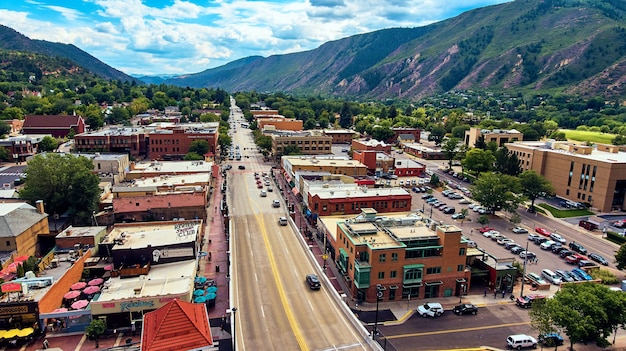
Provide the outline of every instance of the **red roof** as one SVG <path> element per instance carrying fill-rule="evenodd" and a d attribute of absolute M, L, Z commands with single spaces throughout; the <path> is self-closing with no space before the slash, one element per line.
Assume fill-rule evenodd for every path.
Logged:
<path fill-rule="evenodd" d="M 208 315 L 205 304 L 185 302 L 177 299 L 169 302 L 165 305 L 155 311 L 147 313 L 144 317 L 141 347 L 141 351 L 154 351 L 189 350 L 213 345 Z"/>
<path fill-rule="evenodd" d="M 82 118 L 81 116 L 69 115 L 26 115 L 24 121 L 23 128 L 68 128 L 78 126 L 80 121 Z"/>

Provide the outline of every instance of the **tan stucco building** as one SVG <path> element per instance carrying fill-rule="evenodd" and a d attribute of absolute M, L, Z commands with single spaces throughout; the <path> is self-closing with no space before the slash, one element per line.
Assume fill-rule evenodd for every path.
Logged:
<path fill-rule="evenodd" d="M 556 195 L 577 202 L 587 203 L 601 211 L 623 210 L 626 206 L 626 152 L 620 152 L 618 146 L 598 144 L 593 146 L 579 145 L 568 142 L 547 141 L 549 142 L 525 142 L 506 144 L 507 148 L 519 158 L 522 170 L 533 170 L 542 175 L 553 184 Z"/>
<path fill-rule="evenodd" d="M 365 177 L 367 174 L 367 167 L 363 164 L 357 161 L 348 159 L 344 157 L 314 157 L 292 156 L 283 156 L 281 160 L 282 162 L 282 167 L 288 177 L 294 177 L 296 172 L 302 171 L 317 172 L 326 172 L 330 174 L 337 174 L 346 175 L 354 177 Z"/>
<path fill-rule="evenodd" d="M 476 142 L 482 134 L 486 143 L 493 141 L 500 147 L 507 143 L 523 140 L 523 133 L 520 132 L 514 129 L 508 130 L 504 130 L 494 129 L 492 130 L 476 128 L 472 128 L 465 132 L 464 141 L 465 144 L 471 147 L 475 147 Z"/>
<path fill-rule="evenodd" d="M 293 132 L 277 131 L 268 134 L 272 137 L 272 153 L 275 155 L 282 155 L 287 146 L 294 146 L 298 148 L 302 154 L 309 155 L 325 155 L 332 154 L 332 137 L 326 135 L 319 131 L 313 130 L 314 131 Z"/>

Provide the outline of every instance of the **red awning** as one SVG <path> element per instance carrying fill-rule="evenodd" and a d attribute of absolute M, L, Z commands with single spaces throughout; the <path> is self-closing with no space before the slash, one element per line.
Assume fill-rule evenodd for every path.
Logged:
<path fill-rule="evenodd" d="M 292 190 L 293 194 L 297 196 L 297 194 L 298 196 L 300 192 L 299 191 L 295 186 Z"/>

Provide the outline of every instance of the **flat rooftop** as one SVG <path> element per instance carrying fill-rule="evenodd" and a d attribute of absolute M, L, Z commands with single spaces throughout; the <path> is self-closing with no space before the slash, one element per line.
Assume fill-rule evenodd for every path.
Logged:
<path fill-rule="evenodd" d="M 581 154 L 567 151 L 567 150 L 551 148 L 551 145 L 545 142 L 516 142 L 508 144 L 513 146 L 533 150 L 538 150 L 555 153 L 565 154 L 582 159 L 592 160 L 610 163 L 626 163 L 626 152 L 615 152 L 615 153 L 604 151 L 599 151 L 594 147 L 589 155 Z"/>
<path fill-rule="evenodd" d="M 163 174 L 169 174 L 174 175 L 178 172 L 183 173 L 210 173 L 213 163 L 204 161 L 160 161 L 156 162 L 139 162 L 134 164 L 134 168 L 128 174 L 156 173 Z"/>
<path fill-rule="evenodd" d="M 380 188 L 370 188 L 354 185 L 356 184 L 341 184 L 334 183 L 330 184 L 318 184 L 309 187 L 309 194 L 312 196 L 318 195 L 321 199 L 334 199 L 357 198 L 361 198 L 382 196 L 389 197 L 387 196 L 410 195 L 409 191 L 403 188 L 398 187 Z"/>
<path fill-rule="evenodd" d="M 135 179 L 132 186 L 135 187 L 166 186 L 182 186 L 192 184 L 208 184 L 210 180 L 211 174 L 204 172 L 202 173 L 183 174 L 171 175 L 164 175 L 156 177 L 146 177 L 143 179 Z M 186 171 L 189 168 L 185 168 Z"/>
<path fill-rule="evenodd" d="M 184 261 L 151 266 L 149 273 L 143 276 L 127 278 L 113 277 L 106 282 L 97 301 L 97 303 L 127 299 L 134 299 L 142 297 L 167 296 L 173 294 L 183 294 L 189 292 L 193 287 L 197 264 L 195 260 Z"/>
<path fill-rule="evenodd" d="M 181 222 L 167 222 L 167 224 L 122 226 L 122 227 L 117 226 L 104 238 L 103 243 L 116 243 L 111 250 L 124 250 L 134 248 L 144 248 L 150 245 L 157 246 L 162 246 L 190 242 L 196 240 L 200 230 L 200 224 L 203 222 L 187 221 Z"/>

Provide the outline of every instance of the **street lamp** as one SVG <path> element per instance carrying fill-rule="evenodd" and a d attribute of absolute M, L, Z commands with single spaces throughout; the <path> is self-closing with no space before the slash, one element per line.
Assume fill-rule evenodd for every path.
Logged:
<path fill-rule="evenodd" d="M 377 292 L 376 297 L 376 305 L 375 322 L 372 335 L 373 340 L 375 340 L 377 332 L 378 315 L 379 309 L 379 301 L 382 299 L 383 295 L 382 285 L 377 283 L 376 288 Z"/>
<path fill-rule="evenodd" d="M 527 261 L 528 253 L 528 243 L 527 241 L 525 253 L 526 252 L 524 259 L 523 267 L 522 282 L 520 294 L 520 297 L 523 296 L 524 289 L 524 285 L 526 270 Z"/>
<path fill-rule="evenodd" d="M 462 296 L 464 292 L 465 288 L 465 284 L 460 284 L 459 297 L 459 304 L 462 303 Z"/>
<path fill-rule="evenodd" d="M 225 312 L 230 313 L 232 313 L 232 326 L 231 324 L 232 330 L 232 341 L 233 351 L 236 351 L 236 325 L 235 327 L 236 314 L 237 308 L 236 307 L 232 307 Z"/>

